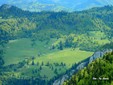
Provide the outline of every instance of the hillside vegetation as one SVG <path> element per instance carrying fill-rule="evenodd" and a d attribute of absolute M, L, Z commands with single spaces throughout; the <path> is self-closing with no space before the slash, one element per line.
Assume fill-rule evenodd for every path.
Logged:
<path fill-rule="evenodd" d="M 102 59 L 98 59 L 93 62 L 86 67 L 82 70 L 77 73 L 78 74 L 73 75 L 71 79 L 63 83 L 65 84 L 62 85 L 85 85 L 83 84 L 88 85 L 112 85 L 113 83 L 113 52 L 112 52 L 105 54 Z"/>
<path fill-rule="evenodd" d="M 38 85 L 50 85 L 59 77 L 66 73 L 67 70 L 77 63 L 87 58 L 93 54 L 93 52 L 104 49 L 106 49 L 106 45 L 113 42 L 113 27 L 112 23 L 113 19 L 113 15 L 112 10 L 113 12 L 113 7 L 111 6 L 107 6 L 100 8 L 94 8 L 89 10 L 78 12 L 74 12 L 70 13 L 66 12 L 32 12 L 24 11 L 14 6 L 6 5 L 7 4 L 0 6 L 0 83 L 7 85 L 10 83 L 10 85 L 14 85 L 18 82 L 21 82 L 17 84 L 20 85 L 34 85 L 38 83 Z"/>
<path fill-rule="evenodd" d="M 0 17 L 1 15 L 0 22 L 0 28 L 5 31 L 10 35 L 9 38 L 10 39 L 28 38 L 29 37 L 35 43 L 36 40 L 49 42 L 50 39 L 55 39 L 57 40 L 53 42 L 51 46 L 53 48 L 60 48 L 58 49 L 66 48 L 70 47 L 75 48 L 77 47 L 83 50 L 94 51 L 98 50 L 100 46 L 101 46 L 112 41 L 113 41 L 112 36 L 113 29 L 112 28 L 112 18 L 113 12 L 112 14 L 113 7 L 108 6 L 101 8 L 93 8 L 93 9 L 81 12 L 72 12 L 74 13 L 60 12 L 57 13 L 53 12 L 45 12 L 33 13 L 25 11 L 23 11 L 13 6 L 9 7 L 8 5 L 2 5 L 0 9 L 1 10 Z M 98 13 L 97 11 L 98 9 Z"/>

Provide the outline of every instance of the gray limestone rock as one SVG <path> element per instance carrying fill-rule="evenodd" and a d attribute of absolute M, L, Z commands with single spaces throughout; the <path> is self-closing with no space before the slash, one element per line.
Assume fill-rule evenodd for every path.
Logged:
<path fill-rule="evenodd" d="M 91 56 L 87 59 L 82 61 L 83 62 L 78 63 L 76 67 L 77 68 L 72 69 L 69 73 L 64 75 L 60 78 L 54 81 L 53 85 L 62 85 L 64 81 L 70 78 L 73 74 L 77 73 L 77 72 L 85 67 L 93 61 L 98 58 L 103 57 L 103 55 L 107 53 L 108 52 L 112 52 L 113 50 L 111 49 L 107 50 L 109 49 L 102 51 L 98 51 L 96 52 Z"/>

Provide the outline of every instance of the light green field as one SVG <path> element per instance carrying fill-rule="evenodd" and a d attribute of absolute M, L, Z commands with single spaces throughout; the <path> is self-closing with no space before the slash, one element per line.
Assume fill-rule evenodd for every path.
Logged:
<path fill-rule="evenodd" d="M 52 53 L 51 53 L 47 55 L 45 55 L 41 57 L 37 57 L 35 60 L 36 63 L 38 61 L 43 62 L 41 61 L 46 62 L 51 62 L 52 63 L 57 62 L 61 63 L 62 62 L 68 64 L 66 65 L 71 65 L 75 63 L 76 61 L 76 63 L 80 61 L 85 59 L 93 54 L 93 52 L 82 51 L 78 49 L 73 50 L 71 49 L 64 49 L 66 50 L 59 51 Z"/>
<path fill-rule="evenodd" d="M 36 41 L 34 46 L 31 45 L 32 43 L 30 39 L 27 39 L 23 38 L 25 39 L 11 40 L 7 45 L 5 51 L 6 51 L 4 57 L 5 65 L 16 64 L 23 61 L 23 60 L 30 59 L 30 61 L 28 65 L 27 64 L 21 68 L 18 68 L 16 72 L 14 73 L 15 75 L 28 78 L 33 76 L 36 77 L 42 78 L 46 78 L 46 80 L 47 80 L 51 79 L 59 74 L 65 73 L 72 65 L 85 59 L 93 54 L 93 52 L 84 51 L 80 50 L 77 48 L 74 50 L 72 50 L 72 48 L 61 50 L 56 49 L 52 50 L 50 50 L 51 45 L 54 43 L 55 39 L 53 39 L 47 43 L 46 42 Z M 37 73 L 33 73 L 33 70 L 37 70 L 38 71 Z M 31 62 L 34 61 L 35 65 L 32 65 Z M 33 60 L 31 59 L 34 55 L 35 59 Z M 61 62 L 66 65 L 64 66 L 62 66 L 61 63 Z M 46 66 L 49 61 L 50 65 L 48 66 Z M 57 70 L 58 74 L 54 72 Z M 56 65 L 55 64 L 55 63 L 59 64 L 58 66 Z M 40 65 L 42 69 L 40 71 Z M 45 64 L 41 65 L 43 61 L 43 63 Z M 38 55 L 40 52 L 40 56 Z M 36 64 L 39 63 L 39 65 Z"/>
<path fill-rule="evenodd" d="M 107 37 L 105 33 L 100 31 L 93 31 L 89 33 L 91 37 L 92 35 L 95 39 L 95 43 L 96 41 L 99 45 L 103 45 L 110 42 L 106 37 Z"/>
<path fill-rule="evenodd" d="M 62 50 L 50 50 L 49 48 L 54 40 L 49 42 L 49 44 L 45 44 L 45 42 L 37 41 L 36 42 L 35 46 L 32 47 L 31 44 L 32 43 L 30 39 L 21 39 L 19 40 L 11 40 L 8 44 L 6 48 L 6 52 L 4 57 L 5 63 L 5 65 L 14 64 L 24 60 L 26 58 L 31 58 L 33 55 L 36 59 L 35 58 L 35 62 L 42 62 L 42 61 L 46 63 L 46 62 L 50 62 L 52 63 L 56 62 L 58 63 L 63 62 L 69 65 L 69 64 L 71 65 L 76 62 L 78 62 L 92 55 L 94 53 L 92 52 L 82 51 L 78 49 L 72 50 L 71 48 L 69 49 L 65 49 L 61 51 Z M 41 55 L 39 58 L 38 53 L 42 54 Z"/>
<path fill-rule="evenodd" d="M 49 42 L 48 44 L 44 44 L 47 42 L 36 41 L 36 42 L 35 46 L 31 46 L 32 43 L 30 39 L 20 39 L 18 40 L 11 40 L 7 45 L 5 51 L 4 59 L 5 61 L 5 65 L 14 64 L 15 64 L 25 59 L 25 58 L 29 58 L 34 56 L 34 57 L 38 56 L 39 53 L 41 55 L 50 53 L 57 50 L 49 50 L 49 49 L 51 45 L 54 40 Z"/>

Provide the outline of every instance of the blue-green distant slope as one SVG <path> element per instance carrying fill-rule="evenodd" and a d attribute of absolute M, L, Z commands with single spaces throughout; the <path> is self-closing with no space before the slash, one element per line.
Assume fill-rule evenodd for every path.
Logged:
<path fill-rule="evenodd" d="M 16 6 L 25 10 L 34 11 L 62 11 L 60 10 L 69 11 L 74 11 L 79 10 L 77 11 L 88 9 L 94 7 L 98 7 L 108 5 L 113 5 L 113 0 L 15 0 L 17 1 L 13 0 L 6 0 L 8 1 L 4 0 L 5 1 L 1 0 L 0 1 L 0 5 L 5 4 L 15 5 Z"/>

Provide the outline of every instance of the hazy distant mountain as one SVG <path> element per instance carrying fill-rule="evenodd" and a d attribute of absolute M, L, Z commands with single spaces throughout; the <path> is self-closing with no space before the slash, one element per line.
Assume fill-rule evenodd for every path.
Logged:
<path fill-rule="evenodd" d="M 113 0 L 0 0 L 0 5 L 5 4 L 9 4 L 14 5 L 25 10 L 36 11 L 59 11 L 63 10 L 68 11 L 76 11 L 88 9 L 94 7 L 98 7 L 106 5 L 113 5 Z"/>

